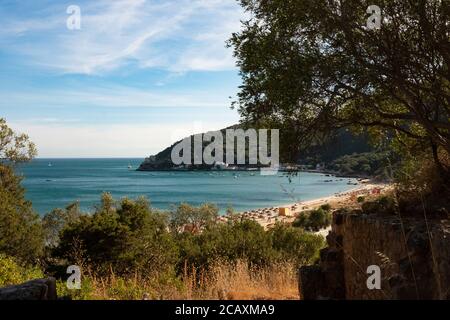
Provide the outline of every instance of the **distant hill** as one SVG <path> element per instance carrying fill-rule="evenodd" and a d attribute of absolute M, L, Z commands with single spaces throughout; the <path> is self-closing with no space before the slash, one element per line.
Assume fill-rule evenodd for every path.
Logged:
<path fill-rule="evenodd" d="M 335 172 L 343 175 L 370 176 L 381 174 L 379 169 L 386 165 L 383 161 L 386 157 L 386 151 L 377 151 L 369 142 L 368 135 L 364 134 L 360 135 L 356 135 L 347 130 L 342 129 L 335 132 L 335 134 L 325 140 L 307 148 L 298 156 L 296 163 L 312 168 L 316 168 L 317 163 L 321 165 L 323 169 Z M 175 145 L 182 141 L 180 140 L 157 154 L 149 157 L 142 163 L 138 169 L 140 171 L 164 171 L 177 169 L 171 160 L 171 152 Z M 185 170 L 210 170 L 212 166 L 204 164 L 202 165 L 193 165 L 185 168 Z M 233 128 L 238 128 L 238 126 L 234 126 L 220 130 L 223 134 L 226 129 Z M 245 165 L 240 168 L 247 168 L 252 166 Z M 225 140 L 224 142 L 224 155 L 225 153 Z"/>
<path fill-rule="evenodd" d="M 345 129 L 338 130 L 324 141 L 315 143 L 315 145 L 307 147 L 299 156 L 298 161 L 301 163 L 315 164 L 316 163 L 329 163 L 343 156 L 348 155 L 372 152 L 376 150 L 369 142 L 368 134 L 356 135 Z"/>
<path fill-rule="evenodd" d="M 334 134 L 323 142 L 307 148 L 300 154 L 297 162 L 301 164 L 313 166 L 320 164 L 323 170 L 345 176 L 374 177 L 384 180 L 390 179 L 390 175 L 389 168 L 397 165 L 398 161 L 398 157 L 388 150 L 375 148 L 370 142 L 368 134 L 355 135 L 351 131 L 344 129 L 339 129 Z"/>
<path fill-rule="evenodd" d="M 137 170 L 140 171 L 161 171 L 174 170 L 176 166 L 171 160 L 171 156 L 172 150 L 175 146 L 183 140 L 181 140 L 174 143 L 174 144 L 155 155 L 153 155 L 145 159 L 144 161 Z M 204 165 L 193 165 L 188 169 L 208 170 L 212 166 L 204 164 Z M 238 126 L 233 126 L 220 130 L 223 134 L 226 129 L 232 128 L 236 128 Z M 193 136 L 191 135 L 190 137 L 193 142 Z M 224 150 L 225 148 L 225 142 L 224 144 Z M 192 155 L 191 159 L 194 157 Z"/>

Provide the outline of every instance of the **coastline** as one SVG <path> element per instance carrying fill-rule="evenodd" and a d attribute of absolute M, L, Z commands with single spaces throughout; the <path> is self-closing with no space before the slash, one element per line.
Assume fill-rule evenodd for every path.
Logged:
<path fill-rule="evenodd" d="M 364 197 L 378 196 L 385 193 L 391 189 L 391 185 L 386 183 L 380 183 L 368 180 L 359 183 L 357 187 L 344 192 L 334 194 L 329 196 L 293 203 L 289 203 L 285 205 L 261 208 L 237 213 L 234 217 L 250 219 L 258 223 L 266 229 L 269 229 L 279 222 L 288 223 L 293 223 L 300 213 L 311 210 L 314 210 L 325 204 L 329 204 L 332 208 L 334 210 L 345 207 L 355 206 L 357 203 L 357 197 L 361 196 Z M 288 208 L 291 213 L 288 215 L 280 215 L 280 208 Z M 218 218 L 221 221 L 225 222 L 233 217 L 226 215 Z M 325 233 L 321 231 L 317 233 L 325 236 L 328 232 Z"/>

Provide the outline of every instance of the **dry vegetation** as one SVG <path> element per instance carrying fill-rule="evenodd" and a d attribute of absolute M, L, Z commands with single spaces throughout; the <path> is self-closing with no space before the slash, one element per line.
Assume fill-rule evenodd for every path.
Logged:
<path fill-rule="evenodd" d="M 240 260 L 235 263 L 217 262 L 212 265 L 209 271 L 202 270 L 186 267 L 184 275 L 175 281 L 163 275 L 154 275 L 150 277 L 145 277 L 141 274 L 136 273 L 127 277 L 117 276 L 111 271 L 109 275 L 104 277 L 87 276 L 83 281 L 82 290 L 75 293 L 66 291 L 64 282 L 59 283 L 59 295 L 70 295 L 74 299 L 111 300 L 140 300 L 145 299 L 152 300 L 156 299 L 165 300 L 270 300 L 278 299 L 285 300 L 299 298 L 296 264 L 290 262 L 276 263 L 262 268 L 251 267 L 245 260 Z"/>

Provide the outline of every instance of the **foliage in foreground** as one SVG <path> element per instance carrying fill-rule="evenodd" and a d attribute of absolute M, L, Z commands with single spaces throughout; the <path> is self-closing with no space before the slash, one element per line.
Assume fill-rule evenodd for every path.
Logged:
<path fill-rule="evenodd" d="M 262 266 L 282 260 L 289 260 L 299 264 L 313 263 L 324 243 L 321 237 L 309 234 L 302 230 L 285 225 L 279 225 L 267 232 L 257 222 L 241 219 L 225 223 L 217 221 L 218 209 L 210 204 L 195 208 L 184 203 L 171 211 L 170 216 L 153 209 L 145 199 L 115 201 L 106 193 L 102 199 L 102 203 L 93 214 L 78 213 L 79 217 L 68 223 L 60 232 L 58 244 L 52 251 L 52 257 L 63 263 L 69 264 L 89 265 L 100 275 L 113 271 L 119 275 L 131 274 L 144 271 L 148 273 L 164 271 L 168 275 L 181 274 L 186 266 L 207 269 L 218 259 L 232 263 L 242 259 L 255 266 Z"/>
<path fill-rule="evenodd" d="M 0 253 L 0 287 L 5 286 L 12 285 L 25 282 L 30 280 L 43 277 L 43 272 L 39 268 L 22 265 L 15 259 Z"/>
<path fill-rule="evenodd" d="M 316 232 L 322 229 L 330 226 L 331 222 L 331 209 L 329 205 L 324 205 L 319 208 L 311 211 L 303 212 L 299 215 L 293 223 L 293 227 L 302 228 L 306 230 Z"/>
<path fill-rule="evenodd" d="M 59 297 L 69 297 L 75 300 L 123 300 L 162 299 L 166 300 L 175 299 L 237 299 L 241 300 L 268 299 L 298 299 L 297 265 L 289 261 L 282 261 L 258 268 L 243 260 L 232 263 L 223 261 L 215 261 L 208 270 L 202 268 L 198 269 L 191 267 L 178 277 L 168 277 L 159 272 L 148 274 L 143 272 L 126 275 L 117 275 L 112 271 L 100 277 L 87 272 L 83 273 L 81 286 L 81 290 L 69 290 L 64 279 L 57 280 L 57 292 Z M 39 268 L 22 266 L 13 258 L 0 255 L 0 286 L 14 285 L 30 280 L 44 277 L 44 273 Z"/>
<path fill-rule="evenodd" d="M 31 160 L 36 154 L 36 150 L 35 146 L 29 139 L 27 135 L 15 133 L 6 123 L 4 119 L 0 117 L 0 252 L 16 258 L 22 262 L 35 263 L 43 252 L 43 233 L 41 223 L 38 216 L 33 212 L 31 203 L 25 199 L 25 191 L 21 184 L 21 178 L 16 175 L 14 171 L 14 165 Z"/>
<path fill-rule="evenodd" d="M 82 265 L 87 264 L 94 266 L 99 273 L 106 272 L 111 268 L 120 273 L 128 273 L 141 270 L 152 272 L 156 270 L 167 269 L 175 263 L 177 248 L 167 228 L 166 217 L 160 213 L 150 209 L 148 201 L 142 198 L 136 200 L 122 199 L 118 205 L 108 194 L 104 194 L 100 205 L 93 214 L 78 213 L 79 218 L 70 222 L 61 230 L 58 244 L 52 253 L 55 257 L 65 260 L 70 264 Z"/>
<path fill-rule="evenodd" d="M 25 192 L 22 186 L 20 185 L 21 179 L 15 175 L 13 169 L 9 166 L 0 164 L 0 253 L 4 253 L 18 258 L 25 262 L 31 263 L 36 262 L 43 252 L 43 232 L 41 222 L 38 216 L 34 213 L 30 202 L 25 200 Z"/>
<path fill-rule="evenodd" d="M 41 269 L 58 278 L 57 288 L 60 296 L 70 296 L 75 299 L 180 299 L 185 298 L 206 299 L 219 298 L 242 299 L 286 297 L 295 298 L 297 290 L 295 270 L 302 264 L 312 264 L 318 257 L 318 252 L 324 245 L 323 238 L 306 232 L 302 229 L 280 224 L 267 231 L 254 221 L 239 219 L 225 223 L 217 221 L 218 209 L 208 204 L 195 208 L 184 203 L 167 214 L 153 209 L 145 198 L 115 200 L 108 194 L 104 194 L 101 203 L 92 214 L 80 212 L 77 205 L 55 210 L 43 218 L 46 246 L 45 255 L 41 255 L 45 268 L 32 267 L 26 268 L 17 263 L 15 258 L 0 256 L 0 284 L 17 284 L 29 279 L 43 276 Z M 67 290 L 65 268 L 69 265 L 80 265 L 83 274 L 81 290 Z M 187 227 L 193 224 L 198 227 Z"/>
<path fill-rule="evenodd" d="M 136 300 L 149 299 L 153 300 L 210 299 L 252 300 L 259 299 L 298 299 L 297 265 L 289 261 L 283 261 L 258 268 L 241 259 L 233 263 L 217 260 L 208 269 L 202 268 L 186 268 L 182 274 L 176 277 L 167 277 L 158 273 L 148 275 L 143 273 L 136 273 L 128 275 L 117 275 L 111 272 L 101 277 L 90 274 L 85 274 L 82 279 L 81 290 L 68 290 L 63 281 L 58 281 L 58 296 L 68 296 L 76 300 Z"/>

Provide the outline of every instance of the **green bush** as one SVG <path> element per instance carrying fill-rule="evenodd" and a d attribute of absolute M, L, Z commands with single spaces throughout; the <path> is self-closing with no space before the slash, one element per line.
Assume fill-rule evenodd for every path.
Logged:
<path fill-rule="evenodd" d="M 4 119 L 0 117 L 0 253 L 19 259 L 22 262 L 32 263 L 42 256 L 44 244 L 43 234 L 41 222 L 38 216 L 34 213 L 30 202 L 25 199 L 25 191 L 21 184 L 21 178 L 14 173 L 14 169 L 16 164 L 29 161 L 37 154 L 35 146 L 29 139 L 27 135 L 15 133 L 6 123 Z"/>
<path fill-rule="evenodd" d="M 3 254 L 0 254 L 0 287 L 10 285 L 20 284 L 30 280 L 44 277 L 43 273 L 39 268 L 35 267 L 31 267 L 22 265 L 15 259 L 7 256 Z"/>
<path fill-rule="evenodd" d="M 305 212 L 301 213 L 293 223 L 293 227 L 302 228 L 309 231 L 318 231 L 331 225 L 331 214 L 329 211 L 325 210 L 322 207 L 313 211 Z"/>
<path fill-rule="evenodd" d="M 41 222 L 38 216 L 34 213 L 30 202 L 25 199 L 25 191 L 20 184 L 21 178 L 17 177 L 11 167 L 0 164 L 0 252 L 19 259 L 23 262 L 30 263 L 36 262 L 43 254 L 44 242 L 44 235 Z"/>
<path fill-rule="evenodd" d="M 79 204 L 76 202 L 69 205 L 64 209 L 55 209 L 45 215 L 42 219 L 43 228 L 44 228 L 46 246 L 50 248 L 56 247 L 58 245 L 60 232 L 68 225 L 71 223 L 74 223 L 79 220 L 82 214 L 79 207 Z"/>
<path fill-rule="evenodd" d="M 369 214 L 381 214 L 386 215 L 395 214 L 398 209 L 397 208 L 396 203 L 393 197 L 389 196 L 384 196 L 372 202 L 366 202 L 362 204 L 362 209 L 364 213 Z"/>
<path fill-rule="evenodd" d="M 273 248 L 280 256 L 281 260 L 288 260 L 296 262 L 299 265 L 304 265 L 313 264 L 318 259 L 320 250 L 325 246 L 324 237 L 305 232 L 301 229 L 288 226 L 282 224 L 278 224 L 269 232 L 272 242 Z"/>
<path fill-rule="evenodd" d="M 259 265 L 271 260 L 274 256 L 270 239 L 265 231 L 258 223 L 248 220 L 238 220 L 227 223 L 213 225 L 198 234 L 186 233 L 176 236 L 177 242 L 180 248 L 179 269 L 183 267 L 185 263 L 198 267 L 208 266 L 217 259 L 221 259 L 232 262 L 241 259 L 247 259 L 250 263 Z"/>
<path fill-rule="evenodd" d="M 180 231 L 187 226 L 194 232 L 199 232 L 215 223 L 218 216 L 219 209 L 215 205 L 211 204 L 204 204 L 198 207 L 194 207 L 182 202 L 178 207 L 174 208 L 170 211 L 170 226 L 172 231 L 176 233 Z"/>
<path fill-rule="evenodd" d="M 244 260 L 257 267 L 262 267 L 278 261 L 292 261 L 298 264 L 308 264 L 314 261 L 323 245 L 322 238 L 285 225 L 277 225 L 273 230 L 267 231 L 255 221 L 239 218 L 225 223 L 216 222 L 217 208 L 211 205 L 205 205 L 194 207 L 184 204 L 173 210 L 171 214 L 172 220 L 168 220 L 166 215 L 151 209 L 149 203 L 144 199 L 132 200 L 124 199 L 117 203 L 106 193 L 93 215 L 83 214 L 65 224 L 59 235 L 58 244 L 53 251 L 54 257 L 60 259 L 61 263 L 87 266 L 97 276 L 111 276 L 111 269 L 118 278 L 136 273 L 143 275 L 156 275 L 176 282 L 178 277 L 193 269 L 206 270 L 219 260 L 232 263 Z M 117 281 L 114 290 L 119 290 L 112 295 L 124 295 L 124 285 Z M 312 214 L 311 221 L 315 224 L 326 223 Z M 185 228 L 183 223 L 196 226 L 196 228 Z M 138 297 L 142 292 L 127 292 Z M 81 296 L 89 295 L 87 291 L 76 295 Z M 323 208 L 317 212 L 325 212 Z"/>
<path fill-rule="evenodd" d="M 177 252 L 173 239 L 168 231 L 166 217 L 162 214 L 151 209 L 148 201 L 142 197 L 134 201 L 126 198 L 122 200 L 116 205 L 112 202 L 110 195 L 106 194 L 102 198 L 102 203 L 93 215 L 83 214 L 76 221 L 68 224 L 61 232 L 59 244 L 54 251 L 55 257 L 64 259 L 69 264 L 81 264 L 85 263 L 94 266 L 99 274 L 109 272 L 111 267 L 119 274 L 144 270 L 148 272 L 169 268 L 175 263 Z"/>
<path fill-rule="evenodd" d="M 279 261 L 293 261 L 300 265 L 311 263 L 316 259 L 319 251 L 324 245 L 323 238 L 283 224 L 277 224 L 271 231 L 266 231 L 257 222 L 243 219 L 223 224 L 217 224 L 205 230 L 200 234 L 182 234 L 177 237 L 180 248 L 180 254 L 178 270 L 181 271 L 186 264 L 197 267 L 207 267 L 218 260 L 233 262 L 244 260 L 255 266 L 262 266 Z"/>
<path fill-rule="evenodd" d="M 90 278 L 86 277 L 82 277 L 81 282 L 81 289 L 68 289 L 67 284 L 65 280 L 58 280 L 56 284 L 58 297 L 67 298 L 74 300 L 90 300 L 94 299 L 94 287 Z"/>

